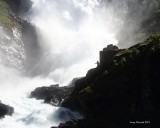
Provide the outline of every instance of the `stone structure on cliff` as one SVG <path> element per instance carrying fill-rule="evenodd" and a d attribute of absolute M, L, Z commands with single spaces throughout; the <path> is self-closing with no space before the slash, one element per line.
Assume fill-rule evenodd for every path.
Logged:
<path fill-rule="evenodd" d="M 112 44 L 108 45 L 105 49 L 104 47 L 103 51 L 100 51 L 100 66 L 104 68 L 108 68 L 109 67 L 114 56 L 114 55 L 120 51 L 117 46 L 116 46 Z"/>

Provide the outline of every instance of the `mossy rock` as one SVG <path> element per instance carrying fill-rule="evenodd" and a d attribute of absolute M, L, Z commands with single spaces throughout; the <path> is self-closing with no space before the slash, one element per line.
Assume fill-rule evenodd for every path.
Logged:
<path fill-rule="evenodd" d="M 141 54 L 147 54 L 145 55 L 149 54 L 149 49 L 152 50 L 150 49 L 154 50 L 158 49 L 160 46 L 160 33 L 155 33 L 157 34 L 152 34 L 147 40 L 143 42 L 133 46 L 120 52 L 116 54 L 113 60 L 113 68 L 114 66 L 118 66 L 122 65 L 120 66 L 128 65 L 129 63 L 133 64 L 133 62 L 130 62 L 141 57 Z"/>
<path fill-rule="evenodd" d="M 1 0 L 0 1 L 0 25 L 1 25 L 8 30 L 11 31 L 12 28 L 15 27 L 19 27 L 19 25 L 12 17 L 9 12 L 10 10 L 9 6 L 5 1 Z"/>
<path fill-rule="evenodd" d="M 93 91 L 91 87 L 92 86 L 87 86 L 87 87 L 83 89 L 80 93 L 93 93 Z"/>
<path fill-rule="evenodd" d="M 101 118 L 103 123 L 104 122 L 108 121 L 106 125 L 109 124 L 113 125 L 120 121 L 122 125 L 130 120 L 152 120 L 157 119 L 157 113 L 160 114 L 159 108 L 160 100 L 160 67 L 159 68 L 160 62 L 160 33 L 156 33 L 151 35 L 147 40 L 143 42 L 133 46 L 127 49 L 124 49 L 115 55 L 112 61 L 110 68 L 105 70 L 88 85 L 82 86 L 81 90 L 74 90 L 72 94 L 69 97 L 67 102 L 63 105 L 72 109 L 80 112 L 86 116 L 88 120 L 92 118 L 93 119 L 97 120 Z"/>

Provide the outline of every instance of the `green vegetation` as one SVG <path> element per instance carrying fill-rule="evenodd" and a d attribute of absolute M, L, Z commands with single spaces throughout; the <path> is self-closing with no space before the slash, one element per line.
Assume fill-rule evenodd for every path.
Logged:
<path fill-rule="evenodd" d="M 87 93 L 93 93 L 93 91 L 90 86 L 87 86 L 86 88 L 81 91 L 82 94 L 82 92 Z"/>
<path fill-rule="evenodd" d="M 9 6 L 5 1 L 1 0 L 0 1 L 0 24 L 8 29 L 10 29 L 16 25 L 16 24 L 12 19 L 12 18 L 9 13 Z"/>
<path fill-rule="evenodd" d="M 157 33 L 153 34 L 145 41 L 129 48 L 122 51 L 115 55 L 114 59 L 113 61 L 116 66 L 118 65 L 117 62 L 119 62 L 119 64 L 123 65 L 122 62 L 126 63 L 125 62 L 123 58 L 125 58 L 132 61 L 138 57 L 136 56 L 140 56 L 139 55 L 144 53 L 147 49 L 149 51 L 148 49 L 152 48 L 153 46 L 157 46 L 155 47 L 159 48 L 160 37 L 160 33 Z"/>

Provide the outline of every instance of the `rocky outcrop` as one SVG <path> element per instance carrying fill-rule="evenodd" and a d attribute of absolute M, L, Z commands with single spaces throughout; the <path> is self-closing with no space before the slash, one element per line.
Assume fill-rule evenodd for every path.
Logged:
<path fill-rule="evenodd" d="M 0 103 L 0 118 L 2 118 L 6 115 L 12 115 L 14 112 L 14 108 L 9 106 L 2 103 Z"/>
<path fill-rule="evenodd" d="M 52 85 L 48 87 L 39 87 L 35 89 L 35 90 L 31 92 L 31 98 L 42 99 L 44 99 L 44 102 L 47 103 L 48 103 L 55 106 L 59 106 L 61 104 L 62 100 L 68 97 L 73 89 L 73 87 L 69 87 L 67 86 L 63 87 L 59 87 L 59 86 L 57 83 L 56 85 Z"/>
<path fill-rule="evenodd" d="M 58 127 L 50 127 L 53 128 L 77 128 L 77 122 L 79 121 L 75 120 L 69 120 L 71 121 L 67 121 L 64 123 L 60 123 Z"/>
<path fill-rule="evenodd" d="M 100 50 L 99 56 L 100 54 L 100 62 L 97 61 L 97 67 L 89 70 L 86 75 L 85 77 L 77 79 L 75 82 L 75 90 L 78 91 L 82 90 L 83 89 L 94 82 L 97 77 L 101 74 L 102 74 L 102 73 L 105 69 L 109 69 L 111 65 L 111 62 L 113 58 L 115 55 L 116 54 L 122 50 L 120 49 L 118 49 L 118 47 L 114 45 L 111 44 L 109 45 L 101 51 Z"/>
<path fill-rule="evenodd" d="M 127 49 L 120 50 L 114 55 L 110 58 L 109 67 L 105 63 L 103 64 L 105 68 L 99 72 L 95 73 L 101 69 L 99 66 L 93 70 L 91 74 L 95 74 L 88 83 L 88 75 L 85 77 L 76 81 L 75 84 L 75 88 L 71 94 L 68 98 L 64 100 L 61 106 L 69 108 L 81 112 L 85 116 L 87 120 L 85 121 L 86 127 L 92 127 L 96 128 L 103 127 L 119 128 L 124 127 L 130 127 L 130 121 L 149 121 L 153 124 L 158 123 L 159 120 L 158 115 L 160 115 L 159 107 L 160 101 L 160 78 L 159 80 L 160 74 L 160 33 L 153 35 L 144 42 L 131 47 Z M 151 123 L 147 123 L 143 125 L 151 125 Z"/>

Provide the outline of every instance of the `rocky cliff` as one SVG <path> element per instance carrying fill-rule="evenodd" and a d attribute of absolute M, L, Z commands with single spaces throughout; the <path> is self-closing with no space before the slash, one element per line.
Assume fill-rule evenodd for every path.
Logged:
<path fill-rule="evenodd" d="M 71 94 L 62 104 L 63 107 L 67 107 L 73 110 L 79 111 L 85 116 L 87 120 L 80 121 L 77 126 L 81 128 L 83 127 L 90 128 L 88 127 L 96 128 L 103 127 L 118 128 L 125 127 L 133 124 L 130 124 L 130 121 L 150 121 L 151 123 L 141 125 L 150 125 L 158 122 L 160 118 L 158 118 L 160 113 L 159 109 L 160 99 L 160 78 L 159 80 L 160 74 L 160 33 L 151 36 L 145 41 L 127 49 L 119 50 L 115 49 L 103 51 L 102 50 L 101 55 L 105 54 L 106 57 L 103 58 L 103 66 L 99 65 L 98 67 L 87 73 L 86 77 L 83 78 L 76 81 L 75 88 Z M 110 57 L 111 50 L 114 53 L 112 57 L 107 58 L 106 51 Z M 85 125 L 84 127 L 83 122 Z"/>
<path fill-rule="evenodd" d="M 39 59 L 41 55 L 41 52 L 40 47 L 38 43 L 37 37 L 36 30 L 35 26 L 26 20 L 20 17 L 32 6 L 32 2 L 29 0 L 1 0 L 0 3 L 1 12 L 0 13 L 0 58 L 2 58 L 2 63 L 6 66 L 24 70 L 25 75 L 33 75 L 29 72 L 31 68 L 32 70 L 33 65 L 35 65 Z"/>
<path fill-rule="evenodd" d="M 129 122 L 140 121 L 147 121 L 146 125 L 155 124 L 159 122 L 160 108 L 160 78 L 160 33 L 154 34 L 153 35 L 145 41 L 127 49 L 117 49 L 117 47 L 111 45 L 100 52 L 100 63 L 97 63 L 97 68 L 89 70 L 86 75 L 86 76 L 80 79 L 76 80 L 75 85 L 71 94 L 67 87 L 60 90 L 58 89 L 60 88 L 50 87 L 48 91 L 48 87 L 44 87 L 40 93 L 47 94 L 47 100 L 51 101 L 52 99 L 56 101 L 62 98 L 55 98 L 52 94 L 58 91 L 60 92 L 58 95 L 64 94 L 64 89 L 67 90 L 67 97 L 63 96 L 64 101 L 61 106 L 70 108 L 70 109 L 78 111 L 85 116 L 85 120 L 77 120 L 75 127 L 84 128 L 97 128 L 104 127 L 117 128 L 128 127 L 128 125 L 133 125 Z M 0 16 L 0 58 L 2 58 L 2 64 L 20 69 L 26 68 L 27 70 L 35 64 L 41 54 L 38 47 L 37 39 L 35 29 L 33 25 L 24 20 L 19 17 L 29 9 L 32 4 L 31 0 L 0 0 L 0 9 L 1 7 Z M 144 32 L 147 28 L 147 35 L 153 32 L 159 32 L 159 3 L 157 9 L 153 14 L 152 17 L 147 19 L 142 25 Z M 2 117 L 6 114 L 11 115 L 13 112 L 13 108 L 0 103 L 0 117 Z M 138 31 L 136 35 L 143 34 L 143 31 Z M 31 53 L 30 46 L 35 49 Z M 123 30 L 121 33 L 126 34 Z M 127 37 L 120 41 L 126 40 Z M 38 91 L 42 89 L 39 87 Z"/>
<path fill-rule="evenodd" d="M 25 58 L 28 56 L 28 52 L 31 52 L 27 50 L 29 44 L 34 43 L 32 42 L 36 43 L 36 34 L 34 26 L 28 22 L 20 18 L 20 14 L 24 13 L 30 6 L 31 8 L 31 1 L 27 0 L 0 0 L 0 65 L 2 69 L 4 67 L 2 66 L 13 68 L 20 70 L 22 70 L 27 69 L 26 64 L 29 61 Z M 2 103 L 0 103 L 0 118 L 4 117 L 6 115 L 12 115 L 13 111 L 14 113 L 14 108 L 11 107 Z M 31 40 L 29 40 L 25 39 L 27 38 Z"/>
<path fill-rule="evenodd" d="M 151 35 L 147 40 L 143 42 L 126 49 L 118 49 L 116 46 L 110 45 L 102 50 L 100 53 L 100 62 L 97 62 L 97 67 L 88 71 L 85 77 L 76 80 L 74 86 L 70 87 L 59 87 L 55 85 L 48 87 L 40 87 L 34 90 L 31 94 L 31 96 L 39 99 L 45 99 L 45 102 L 52 104 L 52 105 L 66 107 L 74 111 L 80 112 L 85 118 L 80 120 L 74 120 L 68 121 L 59 125 L 59 128 L 67 128 L 65 127 L 74 128 L 98 128 L 103 127 L 108 128 L 119 128 L 139 126 L 143 127 L 147 127 L 156 126 L 160 120 L 159 116 L 160 112 L 159 110 L 160 98 L 160 79 L 159 81 L 160 73 L 160 33 L 156 33 Z M 137 121 L 137 124 L 133 123 Z M 58 103 L 63 102 L 60 104 Z"/>

